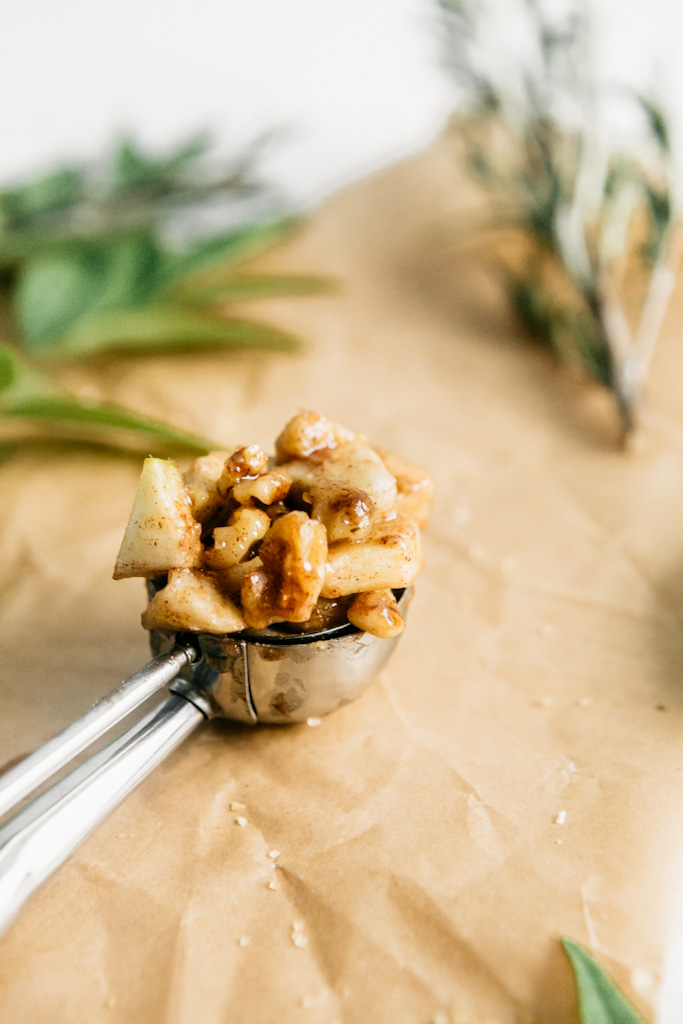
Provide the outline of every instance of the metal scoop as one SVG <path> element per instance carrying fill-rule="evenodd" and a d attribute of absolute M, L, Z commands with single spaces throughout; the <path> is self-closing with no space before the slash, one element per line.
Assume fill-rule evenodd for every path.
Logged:
<path fill-rule="evenodd" d="M 149 714 L 12 815 L 0 829 L 0 935 L 32 894 L 138 784 L 200 724 L 216 715 L 248 724 L 290 724 L 321 717 L 354 700 L 372 682 L 387 661 L 398 639 L 383 640 L 347 625 L 305 635 L 289 635 L 272 630 L 220 636 L 152 631 L 150 640 L 155 659 L 70 725 L 0 778 L 0 818 L 16 810 L 22 801 L 153 695 L 170 683 L 170 694 Z M 396 592 L 404 618 L 411 591 Z"/>

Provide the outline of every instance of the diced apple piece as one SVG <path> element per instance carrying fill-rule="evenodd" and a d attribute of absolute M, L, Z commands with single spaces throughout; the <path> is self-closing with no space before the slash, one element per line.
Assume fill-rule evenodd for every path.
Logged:
<path fill-rule="evenodd" d="M 220 571 L 216 578 L 220 580 L 220 588 L 232 598 L 240 602 L 240 593 L 245 576 L 256 569 L 262 568 L 262 563 L 259 557 L 255 557 L 244 562 L 238 563 Z"/>
<path fill-rule="evenodd" d="M 156 593 L 143 613 L 141 622 L 144 628 L 194 631 L 222 634 L 243 630 L 245 626 L 244 618 L 236 606 L 211 577 L 191 569 L 175 569 L 170 571 L 167 585 Z"/>
<path fill-rule="evenodd" d="M 419 530 L 415 522 L 408 519 L 396 519 L 376 524 L 363 542 L 341 542 L 329 547 L 324 584 L 320 596 L 331 598 L 370 591 L 402 588 L 411 584 L 423 565 Z"/>
<path fill-rule="evenodd" d="M 396 511 L 399 516 L 413 519 L 422 530 L 427 524 L 434 496 L 434 486 L 433 481 L 429 474 L 419 467 L 390 453 L 379 450 L 379 454 L 387 469 L 396 478 L 397 490 Z"/>
<path fill-rule="evenodd" d="M 240 562 L 248 553 L 251 547 L 265 536 L 271 526 L 271 520 L 264 510 L 240 507 L 232 515 L 227 526 L 213 529 L 214 548 L 205 550 L 205 562 L 213 569 L 225 569 Z"/>
<path fill-rule="evenodd" d="M 203 523 L 207 521 L 217 512 L 224 500 L 218 489 L 218 484 L 229 456 L 227 451 L 212 451 L 206 455 L 197 458 L 183 475 L 184 483 L 191 502 L 192 514 L 198 522 Z"/>
<path fill-rule="evenodd" d="M 302 499 L 311 503 L 311 516 L 325 525 L 330 543 L 345 540 L 359 540 L 367 535 L 375 518 L 385 516 L 393 511 L 397 496 L 396 480 L 373 449 L 359 441 L 351 441 L 337 448 L 320 453 L 316 458 L 307 461 L 297 460 L 284 465 Z"/>
<path fill-rule="evenodd" d="M 202 550 L 199 525 L 192 516 L 189 496 L 186 491 L 177 464 L 172 461 L 148 457 L 144 462 L 133 506 L 116 562 L 114 579 L 138 576 L 155 576 L 177 567 L 192 567 L 199 564 Z"/>
<path fill-rule="evenodd" d="M 264 629 L 275 622 L 282 621 L 282 617 L 278 615 L 275 606 L 275 597 L 268 573 L 261 566 L 249 570 L 243 577 L 241 587 L 240 599 L 246 623 L 249 628 L 256 629 Z"/>
<path fill-rule="evenodd" d="M 378 591 L 371 591 L 359 594 L 349 606 L 347 614 L 349 621 L 358 628 L 386 640 L 399 634 L 403 631 L 405 624 L 393 592 L 388 589 Z"/>

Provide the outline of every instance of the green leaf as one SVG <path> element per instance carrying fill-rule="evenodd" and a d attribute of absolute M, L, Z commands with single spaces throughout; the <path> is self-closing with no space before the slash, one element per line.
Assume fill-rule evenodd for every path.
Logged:
<path fill-rule="evenodd" d="M 98 254 L 102 277 L 102 291 L 93 308 L 104 311 L 121 309 L 147 302 L 157 290 L 162 259 L 160 251 L 152 236 L 146 233 L 140 233 L 126 237 L 114 238 L 100 245 Z"/>
<path fill-rule="evenodd" d="M 18 357 L 8 346 L 0 345 L 0 393 L 9 389 L 17 382 L 20 374 L 20 366 Z"/>
<path fill-rule="evenodd" d="M 243 224 L 222 234 L 197 239 L 180 253 L 172 248 L 173 229 L 186 224 L 218 199 L 240 195 L 259 186 L 251 176 L 256 149 L 248 150 L 219 176 L 207 173 L 203 159 L 209 146 L 206 137 L 191 140 L 166 155 L 151 157 L 130 140 L 124 140 L 104 165 L 82 171 L 63 170 L 22 188 L 0 194 L 0 273 L 8 288 L 23 349 L 44 361 L 119 351 L 136 352 L 246 346 L 291 349 L 298 343 L 290 334 L 269 326 L 220 316 L 218 306 L 232 301 L 317 292 L 328 286 L 311 277 L 243 276 L 235 281 L 232 269 L 288 235 L 297 221 L 290 217 Z"/>
<path fill-rule="evenodd" d="M 336 284 L 331 279 L 320 276 L 290 275 L 281 275 L 273 276 L 263 275 L 254 277 L 236 276 L 212 287 L 193 289 L 191 285 L 180 285 L 173 292 L 174 298 L 194 302 L 221 303 L 329 293 L 335 290 Z"/>
<path fill-rule="evenodd" d="M 88 242 L 76 244 L 28 261 L 19 276 L 15 297 L 18 319 L 28 349 L 37 353 L 48 349 L 65 333 L 95 312 L 129 308 L 148 301 L 157 288 L 161 256 L 154 241 L 146 232 L 129 236 L 116 237 L 97 243 Z"/>
<path fill-rule="evenodd" d="M 641 106 L 648 122 L 650 128 L 656 140 L 664 153 L 669 154 L 671 150 L 671 142 L 668 124 L 664 111 L 652 100 L 642 95 L 638 95 L 637 99 Z"/>
<path fill-rule="evenodd" d="M 553 339 L 552 318 L 552 312 L 547 293 L 535 279 L 521 277 L 511 277 L 508 283 L 508 289 L 511 301 L 517 313 L 525 326 L 536 339 L 545 342 L 552 343 Z"/>
<path fill-rule="evenodd" d="M 577 986 L 581 1024 L 645 1024 L 644 1019 L 626 998 L 590 953 L 574 940 L 565 937 L 561 941 L 573 969 Z"/>
<path fill-rule="evenodd" d="M 175 279 L 204 271 L 219 264 L 223 267 L 227 267 L 255 256 L 284 238 L 291 233 L 297 222 L 295 218 L 283 218 L 268 223 L 242 226 L 224 234 L 203 239 L 190 248 L 185 254 L 177 256 L 169 265 L 167 272 L 169 279 Z"/>
<path fill-rule="evenodd" d="M 121 449 L 179 451 L 201 454 L 220 445 L 151 418 L 114 405 L 79 398 L 58 390 L 8 346 L 0 344 L 0 424 L 13 423 L 11 444 L 37 439 L 34 430 L 25 436 L 16 437 L 16 427 L 24 423 L 42 428 L 42 438 L 84 441 Z"/>
<path fill-rule="evenodd" d="M 25 361 L 15 349 L 8 345 L 0 343 L 0 415 L 9 404 L 19 398 L 38 395 L 53 395 L 59 393 L 57 388 L 46 378 L 30 364 Z"/>
<path fill-rule="evenodd" d="M 27 263 L 19 276 L 14 297 L 17 318 L 28 349 L 39 350 L 48 346 L 52 339 L 63 333 L 91 307 L 95 296 L 101 292 L 100 267 L 81 249 L 71 249 L 36 258 Z"/>
<path fill-rule="evenodd" d="M 113 164 L 114 189 L 119 194 L 143 190 L 155 192 L 165 192 L 176 183 L 176 179 L 186 174 L 208 149 L 209 141 L 205 134 L 189 140 L 168 156 L 161 159 L 150 158 L 141 151 L 131 139 L 124 139 L 119 145 L 114 155 Z"/>
<path fill-rule="evenodd" d="M 101 314 L 88 318 L 63 337 L 50 354 L 56 358 L 71 358 L 93 355 L 103 352 L 168 352 L 194 349 L 252 347 L 292 351 L 299 343 L 294 336 L 272 327 L 242 320 L 214 317 L 180 306 L 164 305 L 149 305 L 141 308 Z"/>
<path fill-rule="evenodd" d="M 160 441 L 169 446 L 192 453 L 202 454 L 217 446 L 204 439 L 155 420 L 112 405 L 75 398 L 65 395 L 36 395 L 19 398 L 9 403 L 0 403 L 0 416 L 24 419 L 58 428 L 75 431 L 77 435 L 87 436 L 93 432 L 98 433 L 105 431 L 108 439 L 112 430 L 144 436 L 146 442 Z"/>
<path fill-rule="evenodd" d="M 39 217 L 56 213 L 74 205 L 82 199 L 84 191 L 84 175 L 82 171 L 74 168 L 62 168 L 30 182 L 23 186 L 0 193 L 0 220 L 13 229 L 24 227 L 30 221 Z"/>

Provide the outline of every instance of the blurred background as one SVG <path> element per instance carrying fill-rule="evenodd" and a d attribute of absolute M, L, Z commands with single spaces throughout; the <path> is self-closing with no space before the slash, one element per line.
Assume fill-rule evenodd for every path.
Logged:
<path fill-rule="evenodd" d="M 25 0 L 5 10 L 0 67 L 0 422 L 34 420 L 48 437 L 82 429 L 139 431 L 141 452 L 157 451 L 162 440 L 186 453 L 205 451 L 208 441 L 185 430 L 231 438 L 284 399 L 279 376 L 287 374 L 307 403 L 328 383 L 326 412 L 338 401 L 348 407 L 349 424 L 363 428 L 366 411 L 407 456 L 418 441 L 409 415 L 391 415 L 404 393 L 418 391 L 404 367 L 418 368 L 435 386 L 432 433 L 460 437 L 461 463 L 441 471 L 476 491 L 478 471 L 468 449 L 482 407 L 491 415 L 498 387 L 520 392 L 509 419 L 492 420 L 489 456 L 502 465 L 508 425 L 552 421 L 560 390 L 545 364 L 521 365 L 510 386 L 500 348 L 484 344 L 449 291 L 463 268 L 447 273 L 452 241 L 422 231 L 423 208 L 418 202 L 399 227 L 415 186 L 451 188 L 451 152 L 403 185 L 376 183 L 332 218 L 334 245 L 314 241 L 289 267 L 244 272 L 239 261 L 254 254 L 250 244 L 279 240 L 289 230 L 270 222 L 273 213 L 310 210 L 338 189 L 425 147 L 442 132 L 459 100 L 457 83 L 446 65 L 442 9 L 436 0 L 121 0 L 113 6 L 82 0 Z M 587 377 L 614 391 L 625 435 L 638 423 L 639 392 L 669 301 L 681 255 L 679 141 L 683 136 L 683 4 L 678 0 L 591 0 L 570 5 L 548 0 L 543 9 L 589 11 L 592 24 L 593 71 L 604 83 L 620 82 L 666 107 L 666 123 L 652 107 L 651 129 L 659 144 L 653 177 L 593 152 L 600 197 L 585 195 L 582 162 L 559 145 L 539 177 L 538 151 L 530 148 L 523 195 L 512 195 L 531 257 L 514 265 L 508 288 L 528 326 L 545 328 L 558 354 L 582 363 Z M 81 642 L 72 612 L 67 630 L 56 612 L 54 636 L 70 636 L 80 657 L 102 658 L 117 641 L 122 667 L 137 627 L 122 597 L 112 618 L 108 582 L 112 552 L 117 544 L 136 468 L 111 471 L 102 521 L 86 559 L 65 513 L 60 543 L 49 548 L 66 559 L 46 580 L 72 579 L 72 560 L 91 564 L 103 597 L 100 625 L 88 599 Z M 200 156 L 168 157 L 183 141 L 205 131 L 216 142 L 214 168 L 271 132 L 274 136 L 257 160 L 257 174 L 273 188 L 256 194 L 249 231 L 174 247 L 169 215 L 223 188 L 206 182 Z M 266 364 L 258 405 L 249 363 L 233 365 L 225 380 L 191 351 L 222 345 L 286 349 L 296 343 L 290 332 L 316 341 L 316 361 Z M 525 45 L 522 14 L 533 0 L 490 0 L 486 36 L 494 69 L 504 71 L 508 50 Z M 277 305 L 278 299 L 317 291 L 317 273 L 355 279 L 354 307 Z M 185 351 L 176 368 L 136 361 L 73 370 L 80 357 L 176 352 Z M 45 502 L 22 490 L 41 461 L 15 464 L 17 521 Z M 453 402 L 449 381 L 474 366 L 474 353 L 494 367 L 480 388 L 463 387 Z M 101 177 L 79 179 L 78 164 L 100 163 L 124 135 L 134 138 L 145 155 L 124 146 Z M 668 1014 L 661 1024 L 681 1024 L 680 948 L 673 951 Z M 276 299 L 263 324 L 229 308 L 244 298 Z M 33 626 L 27 607 L 27 638 L 18 677 L 34 677 Z M 435 354 L 453 361 L 442 382 L 428 376 L 425 363 Z M 523 127 L 542 141 L 549 119 L 528 111 Z M 348 244 L 370 222 L 369 235 L 387 230 L 382 246 Z M 641 329 L 631 326 L 635 277 L 644 297 Z M 424 308 L 433 309 L 434 346 L 423 348 Z M 454 323 L 466 341 L 453 355 L 442 343 Z M 64 692 L 73 687 L 73 652 L 63 649 Z M 367 362 L 371 338 L 370 371 L 356 381 L 349 352 Z M 212 261 L 233 261 L 222 277 L 200 277 Z M 65 495 L 75 483 L 55 460 L 52 470 Z M 680 384 L 670 388 L 671 421 L 680 421 Z M 33 178 L 76 164 L 77 173 L 58 174 L 34 187 Z M 623 257 L 632 231 L 637 277 Z M 495 341 L 509 342 L 508 320 L 500 320 Z M 179 428 L 161 428 L 155 418 L 177 415 Z M 17 580 L 24 572 L 25 549 L 16 544 Z M 570 353 L 565 328 L 570 316 L 577 329 Z M 464 565 L 480 548 L 473 544 L 456 556 Z M 629 133 L 631 113 L 609 127 Z M 530 396 L 548 387 L 548 407 Z M 218 230 L 209 205 L 204 231 Z M 541 211 L 546 186 L 556 205 Z M 329 265 L 320 265 L 319 253 L 330 249 Z M 23 690 L 17 686 L 17 708 L 24 708 Z M 429 214 L 441 217 L 442 196 Z M 575 476 L 583 475 L 583 447 Z M 193 399 L 207 394 L 206 409 Z"/>
<path fill-rule="evenodd" d="M 266 160 L 267 175 L 298 205 L 315 201 L 332 189 L 426 144 L 439 130 L 453 104 L 453 87 L 441 64 L 437 6 L 429 0 L 249 0 L 172 0 L 164 5 L 152 0 L 122 0 L 114 6 L 71 0 L 52 5 L 42 0 L 25 0 L 5 13 L 0 81 L 4 102 L 0 108 L 0 181 L 8 182 L 61 161 L 99 156 L 116 135 L 132 132 L 144 145 L 164 147 L 205 128 L 228 150 L 274 128 L 285 132 Z M 683 32 L 683 5 L 673 0 L 593 0 L 601 68 L 606 75 L 683 97 L 683 62 L 676 58 Z M 500 17 L 512 20 L 509 5 L 500 2 Z"/>

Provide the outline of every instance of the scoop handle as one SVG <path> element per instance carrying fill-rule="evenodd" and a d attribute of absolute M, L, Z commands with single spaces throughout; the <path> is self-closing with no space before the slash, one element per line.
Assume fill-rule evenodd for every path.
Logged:
<path fill-rule="evenodd" d="M 145 718 L 110 743 L 28 805 L 0 829 L 0 934 L 8 927 L 25 902 L 132 790 L 210 714 L 199 696 L 196 704 L 182 696 L 173 693 Z"/>
<path fill-rule="evenodd" d="M 183 668 L 197 659 L 197 651 L 190 642 L 177 644 L 171 652 L 156 658 L 122 683 L 120 687 L 100 700 L 79 718 L 22 760 L 0 778 L 0 817 L 4 816 L 87 747 L 110 729 L 151 696 L 174 679 Z"/>

